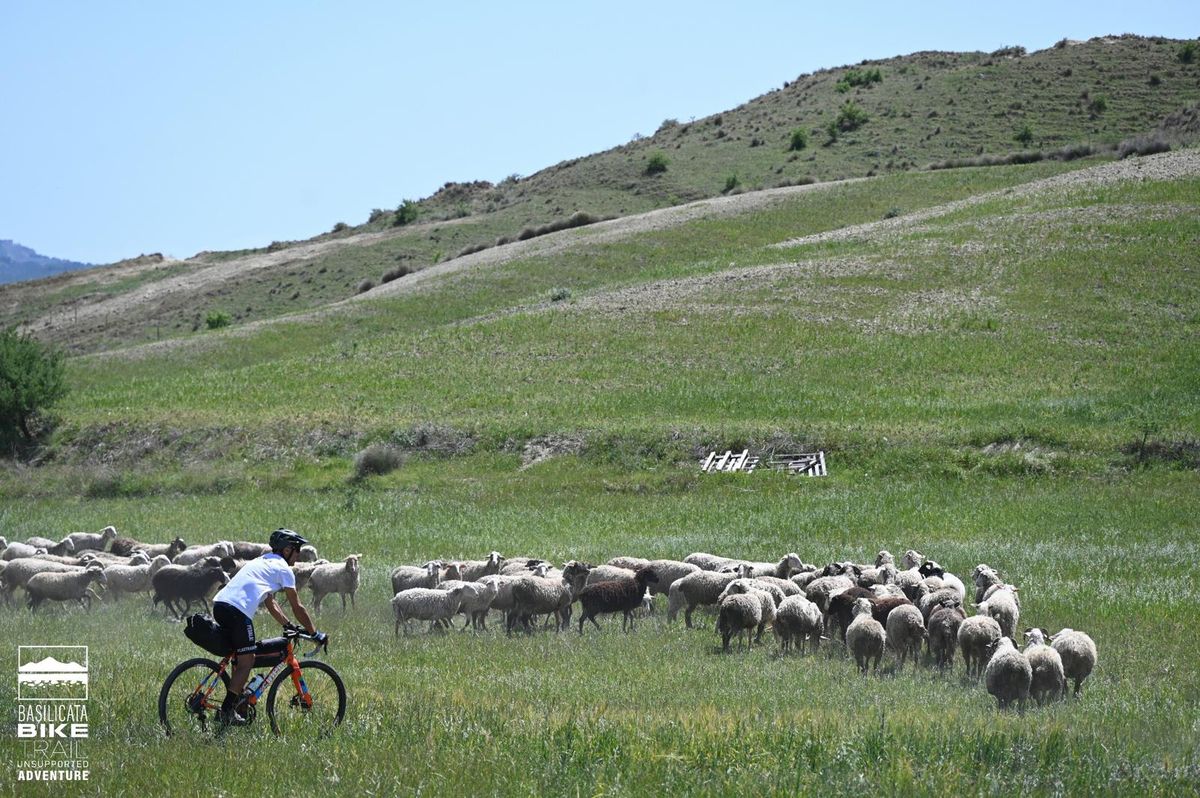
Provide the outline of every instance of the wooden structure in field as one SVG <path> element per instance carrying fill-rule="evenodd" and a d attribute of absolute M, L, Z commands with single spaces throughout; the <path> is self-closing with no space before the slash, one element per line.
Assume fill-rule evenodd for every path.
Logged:
<path fill-rule="evenodd" d="M 769 468 L 793 474 L 812 476 L 826 476 L 828 472 L 823 450 L 812 453 L 786 454 L 772 454 L 765 463 Z M 701 464 L 702 473 L 735 472 L 751 473 L 760 465 L 760 456 L 751 456 L 747 449 L 739 453 L 728 451 L 722 454 L 715 451 L 710 452 Z"/>

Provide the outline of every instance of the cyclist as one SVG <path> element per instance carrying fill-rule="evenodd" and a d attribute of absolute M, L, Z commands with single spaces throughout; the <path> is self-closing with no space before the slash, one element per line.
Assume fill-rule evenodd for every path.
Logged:
<path fill-rule="evenodd" d="M 274 600 L 274 592 L 283 591 L 297 620 L 320 643 L 326 636 L 318 635 L 307 611 L 300 601 L 295 586 L 295 577 L 291 567 L 297 561 L 301 547 L 308 542 L 291 529 L 279 528 L 270 535 L 269 544 L 271 551 L 248 563 L 214 596 L 213 617 L 225 631 L 232 643 L 236 658 L 221 712 L 222 721 L 236 726 L 245 723 L 246 719 L 237 713 L 236 708 L 253 666 L 256 641 L 252 619 L 260 604 L 264 605 L 273 618 L 286 628 L 293 626 Z"/>

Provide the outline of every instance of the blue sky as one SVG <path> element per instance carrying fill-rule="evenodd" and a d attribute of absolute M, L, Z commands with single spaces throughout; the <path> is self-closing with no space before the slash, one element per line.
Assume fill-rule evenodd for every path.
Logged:
<path fill-rule="evenodd" d="M 1190 38 L 1200 35 L 1200 2 L 948 3 L 624 2 L 275 2 L 148 3 L 0 0 L 0 177 L 0 239 L 11 239 L 51 256 L 100 263 L 153 251 L 186 258 L 201 250 L 242 248 L 317 235 L 337 222 L 362 223 L 371 209 L 430 194 L 447 181 L 498 180 L 625 143 L 636 133 L 651 134 L 665 118 L 689 119 L 731 108 L 812 70 L 925 50 L 992 50 L 1012 44 L 1040 50 L 1061 39 L 1124 33 Z"/>

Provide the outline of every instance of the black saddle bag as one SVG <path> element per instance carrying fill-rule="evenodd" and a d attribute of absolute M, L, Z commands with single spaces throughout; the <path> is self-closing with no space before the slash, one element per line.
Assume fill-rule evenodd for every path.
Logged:
<path fill-rule="evenodd" d="M 283 661 L 286 655 L 287 641 L 283 636 L 259 641 L 256 646 L 254 668 L 271 668 Z"/>
<path fill-rule="evenodd" d="M 196 645 L 211 653 L 222 657 L 231 653 L 232 645 L 225 631 L 209 614 L 194 614 L 187 619 L 184 631 L 185 636 Z"/>

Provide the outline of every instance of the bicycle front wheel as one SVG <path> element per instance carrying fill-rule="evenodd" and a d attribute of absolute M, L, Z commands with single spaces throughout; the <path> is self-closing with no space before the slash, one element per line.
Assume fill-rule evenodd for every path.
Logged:
<path fill-rule="evenodd" d="M 301 687 L 297 688 L 293 677 L 294 669 L 287 669 L 278 676 L 271 686 L 267 695 L 267 711 L 273 731 L 277 734 L 309 734 L 320 736 L 329 734 L 344 718 L 346 706 L 346 689 L 340 676 L 332 666 L 317 660 L 306 660 L 299 663 Z"/>
<path fill-rule="evenodd" d="M 227 673 L 221 672 L 219 664 L 207 658 L 194 658 L 181 663 L 168 675 L 161 689 L 158 702 L 159 719 L 166 735 L 177 737 L 191 735 L 205 736 L 211 734 L 218 724 L 220 707 L 228 687 L 229 677 Z"/>

